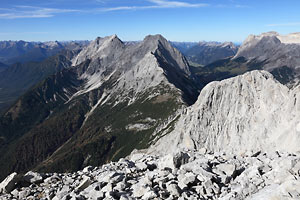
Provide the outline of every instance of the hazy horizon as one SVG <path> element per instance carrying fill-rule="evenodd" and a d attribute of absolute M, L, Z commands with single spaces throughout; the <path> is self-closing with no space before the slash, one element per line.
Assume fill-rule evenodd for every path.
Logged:
<path fill-rule="evenodd" d="M 95 38 L 90 40 L 86 39 L 82 39 L 68 40 L 46 40 L 42 41 L 38 40 L 21 40 L 23 39 L 15 40 L 0 40 L 1 42 L 8 41 L 16 42 L 21 41 L 28 42 L 43 43 L 50 42 L 54 42 L 56 41 L 61 43 L 66 42 L 78 42 L 89 41 L 89 42 L 94 40 L 98 37 L 105 38 L 103 37 L 112 36 L 110 35 L 107 35 L 103 36 L 98 36 Z M 182 43 L 193 43 L 208 42 L 206 43 L 212 42 L 221 43 L 228 42 L 232 42 L 235 44 L 242 44 L 243 41 L 220 41 L 210 40 L 212 41 L 203 40 L 199 39 L 198 41 L 178 41 L 168 40 L 168 38 L 164 37 L 170 42 L 172 42 L 177 43 L 175 42 Z M 121 38 L 116 34 L 119 39 L 124 42 L 142 42 L 143 40 L 147 35 L 144 36 L 144 38 L 137 40 L 124 40 Z M 165 36 L 161 34 L 163 37 Z M 157 34 L 159 34 L 158 32 Z"/>

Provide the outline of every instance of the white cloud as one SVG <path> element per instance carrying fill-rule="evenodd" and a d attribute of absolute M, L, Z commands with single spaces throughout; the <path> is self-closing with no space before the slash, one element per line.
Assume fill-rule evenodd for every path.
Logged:
<path fill-rule="evenodd" d="M 98 11 L 108 12 L 111 11 L 126 10 L 132 10 L 141 9 L 145 9 L 144 7 L 130 6 L 122 6 L 118 7 L 104 8 L 98 9 Z"/>
<path fill-rule="evenodd" d="M 106 3 L 108 1 L 106 0 L 95 0 L 95 2 L 100 3 Z"/>
<path fill-rule="evenodd" d="M 85 10 L 65 9 L 52 8 L 40 7 L 20 5 L 9 8 L 0 8 L 0 19 L 8 19 L 31 18 L 44 18 L 53 17 L 57 14 L 62 13 L 94 13 L 105 12 L 125 10 L 136 10 L 149 9 L 172 8 L 193 8 L 206 7 L 210 5 L 202 3 L 189 3 L 181 1 L 156 0 L 143 0 L 151 4 L 150 5 L 140 6 L 125 6 L 101 8 L 97 8 Z M 102 3 L 106 2 L 108 0 L 96 0 L 97 2 Z"/>
<path fill-rule="evenodd" d="M 169 8 L 193 8 L 206 7 L 210 5 L 208 4 L 201 3 L 195 4 L 185 2 L 177 1 L 158 0 L 146 0 L 151 3 L 152 3 L 152 5 L 144 6 L 124 6 L 107 8 L 99 9 L 99 11 L 107 12 L 108 11 L 127 10 L 137 10 L 150 9 Z"/>
<path fill-rule="evenodd" d="M 235 8 L 239 9 L 246 8 L 251 8 L 251 7 L 247 5 L 233 4 L 216 4 L 215 7 L 220 8 Z"/>
<path fill-rule="evenodd" d="M 199 4 L 193 4 L 185 2 L 177 1 L 158 0 L 148 0 L 148 1 L 153 3 L 157 5 L 158 7 L 165 8 L 170 8 L 187 7 L 203 7 L 208 6 L 208 4 L 200 3 L 202 4 L 197 3 Z"/>
<path fill-rule="evenodd" d="M 41 7 L 27 6 L 20 5 L 15 7 L 11 9 L 0 8 L 0 19 L 9 19 L 28 18 L 44 18 L 53 17 L 55 14 L 62 13 L 79 12 L 79 10 L 66 9 L 46 8 Z"/>
<path fill-rule="evenodd" d="M 275 24 L 271 24 L 265 25 L 269 27 L 273 27 L 288 26 L 300 26 L 300 22 L 291 22 L 287 23 Z"/>
<path fill-rule="evenodd" d="M 250 6 L 237 4 L 236 6 L 235 4 L 235 8 L 252 8 Z"/>

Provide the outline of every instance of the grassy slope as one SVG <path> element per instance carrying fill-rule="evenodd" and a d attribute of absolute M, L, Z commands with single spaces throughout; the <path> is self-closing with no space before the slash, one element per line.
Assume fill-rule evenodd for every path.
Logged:
<path fill-rule="evenodd" d="M 139 149 L 148 147 L 152 138 L 152 135 L 157 126 L 164 122 L 170 115 L 174 114 L 180 105 L 182 104 L 177 102 L 178 95 L 171 91 L 169 91 L 172 97 L 167 99 L 166 101 L 157 101 L 157 98 L 145 100 L 149 95 L 149 93 L 145 93 L 134 103 L 128 106 L 128 102 L 124 102 L 112 107 L 114 100 L 112 99 L 104 105 L 98 107 L 89 118 L 84 125 L 68 142 L 41 165 L 36 168 L 40 171 L 68 171 L 77 170 L 87 165 L 92 165 L 97 166 L 112 160 L 118 160 L 119 158 L 127 156 L 135 148 Z M 151 126 L 146 130 L 130 130 L 126 127 L 130 124 L 134 124 L 136 123 L 147 124 Z M 148 123 L 145 119 L 148 118 L 154 119 L 157 121 Z"/>

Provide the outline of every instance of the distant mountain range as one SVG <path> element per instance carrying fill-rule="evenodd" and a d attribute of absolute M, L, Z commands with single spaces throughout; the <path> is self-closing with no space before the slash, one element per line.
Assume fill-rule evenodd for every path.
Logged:
<path fill-rule="evenodd" d="M 195 42 L 181 42 L 169 41 L 171 45 L 178 49 L 181 53 L 185 54 L 186 52 L 186 51 L 195 46 L 199 43 Z"/>
<path fill-rule="evenodd" d="M 171 44 L 182 52 L 186 57 L 191 65 L 197 66 L 201 65 L 204 66 L 212 63 L 218 60 L 233 56 L 237 53 L 238 49 L 238 46 L 237 46 L 231 42 L 219 43 L 221 42 L 203 42 L 205 41 L 197 43 L 193 42 L 189 43 L 190 42 L 171 42 Z"/>
<path fill-rule="evenodd" d="M 72 41 L 60 42 L 56 41 L 44 42 L 37 42 L 15 41 L 0 41 L 0 62 L 1 62 L 7 65 L 16 64 L 14 63 L 38 62 L 42 61 L 47 58 L 56 54 L 63 50 L 77 50 L 89 44 L 90 41 Z M 217 60 L 231 56 L 234 56 L 238 48 L 232 43 L 205 42 L 195 43 L 197 42 L 170 42 L 171 44 L 187 57 L 188 60 L 197 65 L 206 65 Z M 141 41 L 132 41 L 128 42 L 123 42 L 127 45 L 138 44 Z"/>
<path fill-rule="evenodd" d="M 77 41 L 59 42 L 55 41 L 51 42 L 43 42 L 45 43 L 37 42 L 13 41 L 4 41 L 0 43 L 0 61 L 5 63 L 0 63 L 0 114 L 10 106 L 22 95 L 30 88 L 50 75 L 52 75 L 64 68 L 70 66 L 70 60 L 73 54 L 77 54 L 81 49 L 89 43 L 89 41 Z"/>
<path fill-rule="evenodd" d="M 186 51 L 185 54 L 186 55 L 188 60 L 193 63 L 203 65 L 207 65 L 216 61 L 222 59 L 234 56 L 236 53 L 238 49 L 238 47 L 233 44 L 232 42 L 225 43 L 205 42 L 201 42 Z"/>
<path fill-rule="evenodd" d="M 39 42 L 11 41 L 0 42 L 0 59 L 7 64 L 0 64 L 0 89 L 0 113 L 4 112 L 12 104 L 31 87 L 48 76 L 66 67 L 69 67 L 69 56 L 65 57 L 65 54 L 75 54 L 81 50 L 84 47 L 89 44 L 90 41 L 76 41 L 60 42 L 56 41 L 43 43 Z M 224 47 L 226 44 L 207 42 L 196 43 L 180 42 L 172 42 L 170 43 L 182 52 L 188 54 L 187 59 L 190 64 L 198 66 L 204 63 L 227 57 L 229 55 L 226 51 Z M 133 41 L 131 42 L 123 42 L 127 46 L 136 45 L 142 41 Z M 204 87 L 200 80 L 198 83 Z M 59 61 L 56 59 L 60 57 Z M 62 66 L 64 67 L 58 67 L 58 65 Z M 15 80 L 12 83 L 11 80 Z M 206 61 L 203 60 L 204 57 Z"/>
<path fill-rule="evenodd" d="M 49 76 L 55 74 L 63 69 L 71 66 L 71 58 L 77 51 L 62 50 L 59 54 L 50 57 L 40 62 L 17 63 L 10 66 L 6 66 L 0 73 L 0 113 L 6 110 L 22 95 L 29 89 L 35 85 Z"/>
<path fill-rule="evenodd" d="M 88 41 L 81 41 L 59 42 L 55 41 L 51 42 L 36 42 L 14 41 L 0 41 L 0 62 L 9 65 L 20 62 L 21 63 L 32 61 L 41 61 L 47 58 L 56 54 L 64 49 L 73 50 L 79 49 L 88 44 Z"/>

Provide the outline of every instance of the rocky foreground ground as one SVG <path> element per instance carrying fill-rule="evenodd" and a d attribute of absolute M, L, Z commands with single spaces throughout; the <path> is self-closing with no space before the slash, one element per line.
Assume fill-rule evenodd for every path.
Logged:
<path fill-rule="evenodd" d="M 169 155 L 161 157 L 142 154 L 134 154 L 127 159 L 122 159 L 117 162 L 107 164 L 100 167 L 87 167 L 80 171 L 73 173 L 49 173 L 43 174 L 30 171 L 24 175 L 14 173 L 9 176 L 0 184 L 0 200 L 9 199 L 49 199 L 58 200 L 63 199 L 67 200 L 74 199 L 82 200 L 89 199 L 196 199 L 220 199 L 224 200 L 239 199 L 268 199 L 272 200 L 295 199 L 300 199 L 300 154 L 291 154 L 275 152 L 270 154 L 258 152 L 252 155 L 236 156 L 232 156 L 221 153 L 211 153 L 203 149 L 196 152 L 188 151 L 179 152 L 173 155 Z"/>

